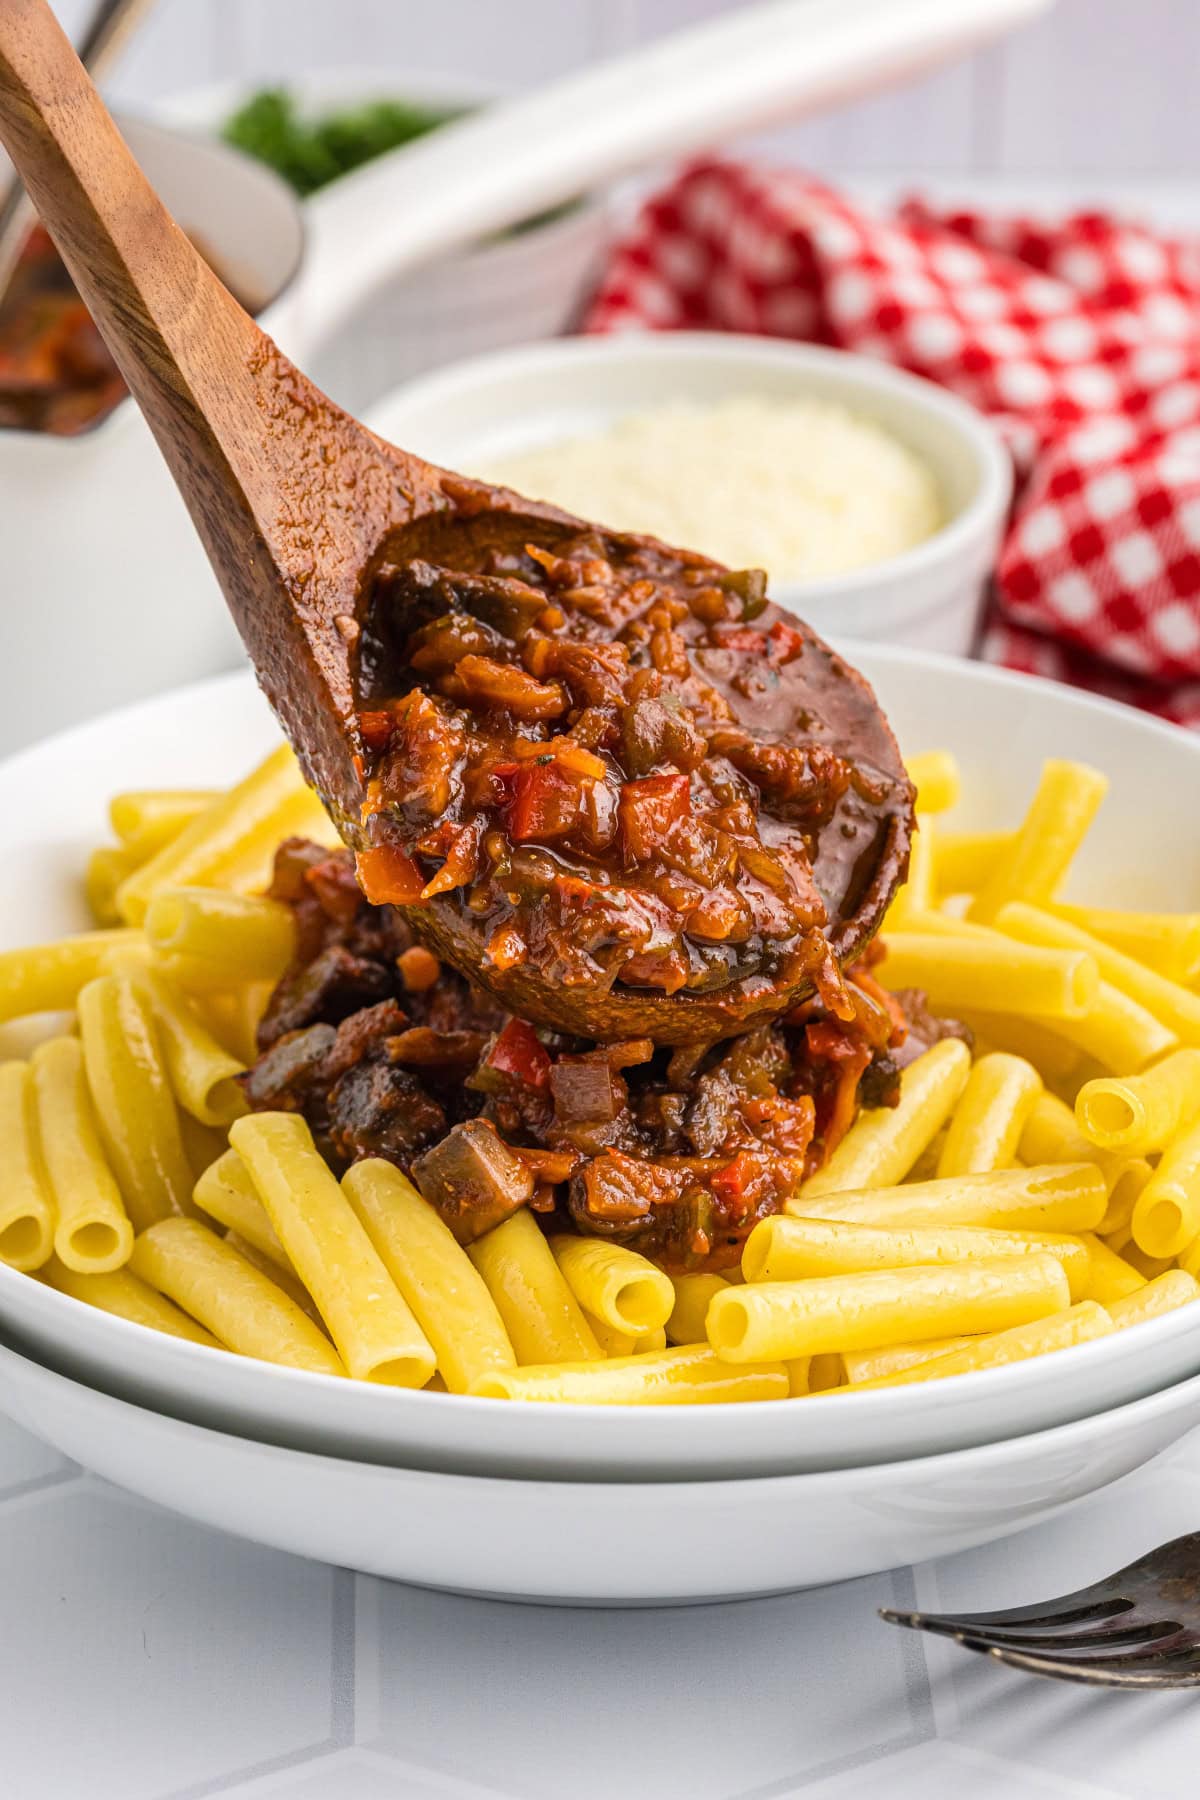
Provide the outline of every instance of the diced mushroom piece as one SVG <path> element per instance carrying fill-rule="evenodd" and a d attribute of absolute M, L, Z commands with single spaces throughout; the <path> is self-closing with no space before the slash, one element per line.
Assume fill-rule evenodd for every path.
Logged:
<path fill-rule="evenodd" d="M 456 1125 L 442 1140 L 413 1163 L 412 1177 L 426 1200 L 436 1208 L 460 1243 L 471 1243 L 531 1200 L 535 1184 L 532 1170 L 505 1145 L 489 1122 L 478 1119 Z"/>
<path fill-rule="evenodd" d="M 332 944 L 317 955 L 309 964 L 287 974 L 276 988 L 258 1028 L 258 1045 L 265 1050 L 285 1035 L 317 1023 L 336 1024 L 365 1008 L 390 998 L 396 985 L 389 971 L 377 961 L 356 955 L 340 944 Z"/>
<path fill-rule="evenodd" d="M 609 1122 L 617 1116 L 625 1097 L 624 1083 L 618 1084 L 608 1063 L 604 1060 L 586 1056 L 563 1056 L 556 1061 L 550 1071 L 549 1080 L 554 1099 L 556 1120 L 563 1125 Z"/>

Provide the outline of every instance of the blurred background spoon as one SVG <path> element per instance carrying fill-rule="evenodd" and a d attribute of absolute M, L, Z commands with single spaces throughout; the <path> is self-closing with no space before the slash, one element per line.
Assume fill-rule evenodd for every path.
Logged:
<path fill-rule="evenodd" d="M 130 36 L 156 0 L 99 0 L 77 47 L 78 58 L 98 84 Z M 19 179 L 15 175 L 0 201 L 0 302 L 6 292 L 26 237 L 37 215 Z"/>

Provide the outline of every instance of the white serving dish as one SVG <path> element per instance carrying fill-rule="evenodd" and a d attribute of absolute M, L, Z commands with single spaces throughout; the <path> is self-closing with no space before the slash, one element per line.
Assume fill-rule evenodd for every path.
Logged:
<path fill-rule="evenodd" d="M 1011 496 L 1011 463 L 1006 450 L 984 415 L 941 388 L 872 359 L 811 345 L 740 334 L 669 332 L 562 340 L 493 353 L 437 372 L 389 394 L 369 411 L 368 423 L 383 436 L 434 462 L 469 473 L 484 472 L 500 458 L 601 430 L 625 416 L 672 400 L 705 403 L 748 394 L 771 400 L 810 398 L 836 402 L 889 431 L 931 466 L 943 498 L 946 521 L 931 537 L 897 557 L 832 577 L 772 585 L 773 598 L 803 615 L 819 632 L 965 655 L 971 650 Z"/>
<path fill-rule="evenodd" d="M 1138 1398 L 1200 1371 L 1200 1309 L 1183 1311 L 1043 1360 L 927 1386 L 795 1403 L 688 1409 L 555 1408 L 381 1389 L 280 1369 L 140 1331 L 0 1266 L 0 1328 L 33 1353 L 141 1403 L 243 1434 L 372 1461 L 493 1473 L 615 1480 L 696 1479 L 788 1473 L 930 1455 L 1043 1429 Z M 1200 835 L 1193 820 L 1200 740 L 1139 714 L 1040 681 L 913 652 L 859 647 L 853 657 L 871 678 L 908 751 L 944 745 L 960 756 L 969 800 L 962 823 L 984 828 L 1015 823 L 1047 755 L 1076 755 L 1110 772 L 1112 792 L 1080 860 L 1080 878 L 1094 896 L 1120 904 L 1200 906 Z M 235 778 L 275 740 L 269 714 L 248 677 L 241 675 L 187 689 L 64 734 L 0 767 L 0 851 L 7 873 L 0 913 L 0 944 L 32 942 L 84 923 L 77 882 L 87 850 L 102 835 L 106 799 L 115 790 L 148 782 L 210 783 Z M 22 1035 L 0 1032 L 0 1055 Z"/>
<path fill-rule="evenodd" d="M 566 210 L 510 235 L 492 234 L 421 266 L 408 267 L 364 294 L 337 331 L 317 342 L 305 367 L 318 385 L 354 413 L 396 385 L 451 361 L 504 346 L 556 336 L 575 327 L 598 277 L 611 230 L 607 205 L 601 196 L 588 195 Z M 302 115 L 310 117 L 380 99 L 402 99 L 437 109 L 475 108 L 498 98 L 494 87 L 402 69 L 360 68 L 308 70 L 284 83 Z M 239 80 L 168 98 L 156 111 L 162 119 L 214 135 L 256 88 Z M 316 254 L 305 274 L 319 284 L 330 278 L 320 270 L 320 221 L 339 206 L 338 183 L 332 183 L 304 206 L 316 208 Z M 302 279 L 297 303 L 302 312 L 308 290 Z"/>
<path fill-rule="evenodd" d="M 293 1553 L 387 1577 L 498 1598 L 583 1604 L 659 1604 L 731 1599 L 820 1585 L 952 1553 L 1023 1530 L 1135 1469 L 1200 1424 L 1200 1376 L 1122 1408 L 1045 1432 L 955 1453 L 864 1468 L 754 1480 L 639 1484 L 634 1495 L 602 1483 L 493 1479 L 383 1467 L 284 1449 L 191 1425 L 77 1383 L 0 1345 L 0 1405 L 22 1425 L 95 1472 L 187 1517 Z"/>
<path fill-rule="evenodd" d="M 92 430 L 71 438 L 0 429 L 0 539 L 4 554 L 5 655 L 0 674 L 0 754 L 29 743 L 63 719 L 78 720 L 241 662 L 241 648 L 196 532 L 138 407 L 128 398 Z M 305 239 L 298 203 L 283 182 L 260 165 L 221 145 L 132 119 L 121 119 L 122 130 L 143 168 L 175 216 L 202 241 L 244 296 L 265 305 L 284 295 L 300 264 Z"/>

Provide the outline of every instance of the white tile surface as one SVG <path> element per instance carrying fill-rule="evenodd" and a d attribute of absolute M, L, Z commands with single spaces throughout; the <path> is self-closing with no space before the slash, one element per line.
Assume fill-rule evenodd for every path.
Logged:
<path fill-rule="evenodd" d="M 1065 1591 L 1196 1525 L 1200 1514 L 1200 1433 L 1144 1471 L 1032 1532 L 965 1555 L 824 1590 L 741 1605 L 636 1611 L 527 1608 L 423 1592 L 323 1568 L 200 1529 L 107 1488 L 0 1420 L 0 1795 L 6 1800 L 394 1800 L 869 1800 L 1188 1800 L 1195 1792 L 1197 1707 L 1193 1695 L 1115 1695 L 1021 1677 L 945 1643 L 885 1627 L 875 1616 L 879 1604 L 980 1608 Z M 614 1508 L 614 1529 L 636 1530 L 636 1505 Z"/>

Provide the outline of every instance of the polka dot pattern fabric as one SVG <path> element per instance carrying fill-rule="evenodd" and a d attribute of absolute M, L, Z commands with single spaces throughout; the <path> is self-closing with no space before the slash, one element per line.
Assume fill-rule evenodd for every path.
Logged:
<path fill-rule="evenodd" d="M 1092 212 L 1046 221 L 935 210 L 916 199 L 885 215 L 871 211 L 798 172 L 710 161 L 692 166 L 646 204 L 614 254 L 587 318 L 587 329 L 719 329 L 805 339 L 881 358 L 952 389 L 989 415 L 1012 452 L 1017 475 L 1015 508 L 1000 560 L 982 653 L 990 660 L 1088 688 L 1200 728 L 1200 243 L 1155 235 L 1139 225 Z"/>

